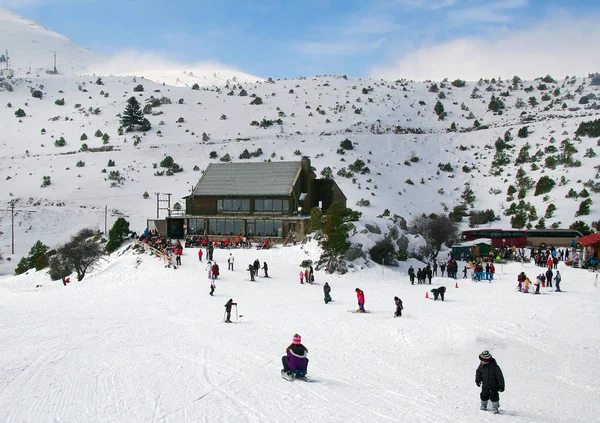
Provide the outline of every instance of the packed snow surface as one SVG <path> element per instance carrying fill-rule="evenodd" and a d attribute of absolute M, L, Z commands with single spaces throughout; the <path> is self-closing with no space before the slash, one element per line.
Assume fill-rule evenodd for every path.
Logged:
<path fill-rule="evenodd" d="M 510 418 L 513 422 L 597 422 L 600 411 L 600 372 L 597 365 L 600 342 L 600 289 L 594 284 L 597 274 L 558 264 L 563 278 L 561 294 L 544 287 L 541 296 L 516 292 L 516 275 L 523 270 L 533 279 L 543 270 L 529 263 L 497 265 L 498 278 L 491 283 L 434 277 L 432 286 L 410 285 L 406 272 L 409 261 L 396 268 L 375 265 L 341 276 L 317 272 L 315 285 L 299 284 L 300 261 L 318 256 L 316 244 L 302 246 L 278 247 L 268 251 L 246 250 L 215 250 L 215 259 L 222 268 L 214 298 L 210 296 L 205 262 L 198 262 L 197 249 L 185 248 L 182 267 L 173 270 L 151 255 L 119 251 L 83 280 L 64 287 L 60 281 L 53 283 L 43 271 L 0 279 L 0 420 L 6 422 L 481 422 Z M 506 390 L 501 396 L 501 416 L 479 411 L 479 391 L 474 382 L 479 353 L 488 348 L 505 374 Z M 280 375 L 281 357 L 296 332 L 309 350 L 309 382 L 284 380 Z M 257 258 L 269 264 L 271 277 L 251 282 L 244 269 Z M 224 304 L 231 297 L 237 304 L 238 324 L 223 324 Z M 444 302 L 424 299 L 427 290 L 442 284 L 449 288 Z M 365 290 L 367 315 L 348 313 L 357 308 L 354 288 Z M 393 318 L 395 294 L 404 301 L 403 317 Z M 333 303 L 324 304 L 322 289 L 325 281 L 331 284 Z M 228 271 L 226 262 L 230 252 L 235 256 L 235 271 Z"/>

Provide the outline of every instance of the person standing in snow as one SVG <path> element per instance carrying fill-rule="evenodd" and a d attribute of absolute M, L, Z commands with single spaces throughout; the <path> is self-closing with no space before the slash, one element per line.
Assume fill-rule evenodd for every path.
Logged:
<path fill-rule="evenodd" d="M 203 252 L 202 248 L 199 248 L 198 255 L 200 263 L 201 261 L 202 263 Z"/>
<path fill-rule="evenodd" d="M 212 267 L 212 275 L 213 279 L 218 279 L 218 278 L 220 274 L 220 270 L 218 265 L 216 261 L 215 261 Z"/>
<path fill-rule="evenodd" d="M 226 318 L 225 322 L 227 323 L 231 323 L 230 317 L 231 315 L 232 306 L 237 306 L 237 303 L 234 303 L 232 299 L 230 298 L 227 302 L 224 307 L 225 307 L 226 314 Z"/>
<path fill-rule="evenodd" d="M 213 242 L 209 243 L 207 250 L 208 259 L 211 261 L 213 260 L 214 247 L 212 243 Z"/>
<path fill-rule="evenodd" d="M 255 274 L 257 274 L 260 268 L 260 261 L 257 259 L 256 259 L 253 264 L 255 272 Z"/>
<path fill-rule="evenodd" d="M 505 383 L 502 372 L 496 361 L 489 352 L 488 350 L 484 350 L 479 356 L 480 363 L 476 371 L 475 381 L 477 386 L 482 388 L 480 395 L 481 405 L 480 409 L 486 411 L 488 406 L 488 401 L 492 400 L 492 409 L 494 414 L 499 414 L 499 392 L 503 392 L 505 389 Z"/>
<path fill-rule="evenodd" d="M 436 260 L 434 260 L 433 263 L 433 276 L 436 276 L 437 278 L 437 272 L 438 264 Z"/>
<path fill-rule="evenodd" d="M 213 280 L 211 280 L 210 285 L 210 293 L 209 293 L 212 297 L 216 288 L 215 281 Z"/>
<path fill-rule="evenodd" d="M 250 274 L 250 281 L 255 281 L 255 277 L 254 279 L 255 273 L 255 269 L 253 265 L 254 264 L 249 264 L 248 269 L 248 270 Z"/>
<path fill-rule="evenodd" d="M 268 271 L 268 266 L 266 260 L 264 263 L 263 261 L 263 266 L 262 268 L 264 272 L 264 276 L 265 278 L 269 278 Z"/>
<path fill-rule="evenodd" d="M 213 279 L 212 270 L 212 264 L 210 260 L 207 262 L 207 266 L 206 269 L 208 273 L 208 279 L 211 280 Z"/>
<path fill-rule="evenodd" d="M 364 313 L 366 312 L 364 308 L 365 300 L 364 292 L 361 289 L 357 288 L 356 287 L 355 291 L 357 295 L 358 304 L 359 308 L 358 312 Z"/>
<path fill-rule="evenodd" d="M 332 301 L 330 294 L 331 290 L 330 286 L 327 281 L 323 288 L 325 305 L 326 304 L 329 302 Z"/>
<path fill-rule="evenodd" d="M 548 287 L 552 287 L 552 283 L 553 273 L 551 267 L 548 267 L 548 268 L 546 272 L 546 286 Z"/>
<path fill-rule="evenodd" d="M 305 283 L 303 282 L 304 278 L 304 272 L 301 270 L 299 275 L 300 279 L 300 284 L 301 284 Z"/>
<path fill-rule="evenodd" d="M 232 271 L 234 270 L 233 268 L 234 262 L 234 258 L 231 252 L 230 255 L 228 259 L 228 270 Z"/>
<path fill-rule="evenodd" d="M 441 273 L 441 277 L 444 277 L 444 273 L 446 269 L 446 264 L 447 263 L 443 262 L 442 263 L 440 266 Z"/>
<path fill-rule="evenodd" d="M 560 283 L 562 278 L 559 271 L 558 270 L 554 279 L 556 287 L 556 292 L 562 292 L 560 289 Z"/>
<path fill-rule="evenodd" d="M 466 279 L 467 277 L 467 272 L 468 270 L 466 265 L 465 264 L 463 271 L 463 278 Z"/>
<path fill-rule="evenodd" d="M 415 272 L 413 266 L 411 265 L 408 270 L 408 274 L 410 279 L 411 284 L 414 285 L 415 276 Z"/>
<path fill-rule="evenodd" d="M 395 296 L 394 299 L 396 307 L 394 317 L 401 317 L 402 314 L 401 313 L 403 309 L 403 307 L 402 300 L 398 298 L 400 297 Z"/>
<path fill-rule="evenodd" d="M 294 334 L 292 342 L 286 349 L 286 356 L 282 356 L 283 371 L 290 375 L 298 371 L 302 371 L 303 374 L 306 374 L 309 361 L 307 357 L 308 350 L 301 342 L 301 336 L 298 334 Z"/>

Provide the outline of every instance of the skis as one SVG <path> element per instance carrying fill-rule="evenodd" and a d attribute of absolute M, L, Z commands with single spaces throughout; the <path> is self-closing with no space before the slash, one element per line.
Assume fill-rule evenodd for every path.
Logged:
<path fill-rule="evenodd" d="M 364 311 L 364 312 L 357 310 L 348 310 L 348 312 L 353 313 L 361 314 L 365 314 L 365 313 L 367 314 L 371 312 L 367 310 Z"/>

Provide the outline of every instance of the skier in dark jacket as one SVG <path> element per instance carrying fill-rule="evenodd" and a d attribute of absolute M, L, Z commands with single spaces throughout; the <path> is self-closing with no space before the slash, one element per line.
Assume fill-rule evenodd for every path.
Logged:
<path fill-rule="evenodd" d="M 477 386 L 482 388 L 480 395 L 481 403 L 481 410 L 487 410 L 488 400 L 492 400 L 492 407 L 494 415 L 499 413 L 499 392 L 503 392 L 505 388 L 505 383 L 502 372 L 496 361 L 489 352 L 486 350 L 479 355 L 480 363 L 476 371 L 475 381 Z"/>
<path fill-rule="evenodd" d="M 326 282 L 323 287 L 324 297 L 325 304 L 326 304 L 332 300 L 330 295 L 331 289 L 328 283 L 329 282 Z"/>
<path fill-rule="evenodd" d="M 255 273 L 255 269 L 253 265 L 254 264 L 249 264 L 248 269 L 248 270 L 250 274 L 250 281 L 255 281 L 255 277 L 254 279 Z"/>
<path fill-rule="evenodd" d="M 263 261 L 263 266 L 262 268 L 264 272 L 264 277 L 267 278 L 269 277 L 268 272 L 268 266 L 266 260 L 264 263 Z"/>
<path fill-rule="evenodd" d="M 403 304 L 401 299 L 400 299 L 396 296 L 394 299 L 396 307 L 394 317 L 401 317 L 403 308 Z"/>
<path fill-rule="evenodd" d="M 446 288 L 443 286 L 438 287 L 440 288 L 432 289 L 431 291 L 434 295 L 434 300 L 435 302 L 438 298 L 439 295 L 441 297 L 441 301 L 444 301 L 444 295 L 446 291 Z"/>
<path fill-rule="evenodd" d="M 226 318 L 225 322 L 227 323 L 231 323 L 230 317 L 231 315 L 232 306 L 237 306 L 237 303 L 234 303 L 232 299 L 229 299 L 225 305 L 226 314 Z"/>
<path fill-rule="evenodd" d="M 306 348 L 301 342 L 301 336 L 297 334 L 294 334 L 292 343 L 286 349 L 286 356 L 282 356 L 283 371 L 291 376 L 292 374 L 300 371 L 304 375 L 306 373 L 309 360 L 306 356 L 308 352 Z"/>

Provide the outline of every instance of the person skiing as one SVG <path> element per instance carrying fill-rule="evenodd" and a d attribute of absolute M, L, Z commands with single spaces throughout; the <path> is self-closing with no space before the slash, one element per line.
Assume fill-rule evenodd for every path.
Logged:
<path fill-rule="evenodd" d="M 254 279 L 255 273 L 255 269 L 252 263 L 248 265 L 248 270 L 250 274 L 250 281 L 255 281 L 255 277 Z"/>
<path fill-rule="evenodd" d="M 283 368 L 282 372 L 286 373 L 290 377 L 300 372 L 303 377 L 306 373 L 309 360 L 307 357 L 308 350 L 301 342 L 301 336 L 298 334 L 294 334 L 292 342 L 286 349 L 286 356 L 282 357 Z"/>
<path fill-rule="evenodd" d="M 505 383 L 502 372 L 496 361 L 489 352 L 488 350 L 484 350 L 479 356 L 480 363 L 476 371 L 475 382 L 478 387 L 481 387 L 480 400 L 481 398 L 481 410 L 486 411 L 488 406 L 488 400 L 492 400 L 492 409 L 494 414 L 499 414 L 499 392 L 503 392 L 505 389 Z"/>
<path fill-rule="evenodd" d="M 556 285 L 556 289 L 555 292 L 562 292 L 560 288 L 560 283 L 562 278 L 559 271 L 557 269 L 556 275 L 554 279 L 555 285 Z"/>
<path fill-rule="evenodd" d="M 230 319 L 232 306 L 237 306 L 237 303 L 234 303 L 232 299 L 230 298 L 227 302 L 224 307 L 225 307 L 226 314 L 226 318 L 225 322 L 227 323 L 231 323 L 231 321 Z"/>
<path fill-rule="evenodd" d="M 401 313 L 403 309 L 403 305 L 402 300 L 395 296 L 394 299 L 396 307 L 394 317 L 401 317 L 402 314 Z"/>
<path fill-rule="evenodd" d="M 357 288 L 356 287 L 355 291 L 357 295 L 358 305 L 359 307 L 358 312 L 365 313 L 364 305 L 365 301 L 364 293 L 361 289 Z"/>
<path fill-rule="evenodd" d="M 208 255 L 208 259 L 211 261 L 213 260 L 214 248 L 213 244 L 211 242 L 208 246 L 207 251 Z"/>
<path fill-rule="evenodd" d="M 431 291 L 434 295 L 434 301 L 437 301 L 439 295 L 441 297 L 441 301 L 444 301 L 444 293 L 446 292 L 446 288 L 444 286 L 440 286 L 440 287 L 431 290 Z"/>
<path fill-rule="evenodd" d="M 212 267 L 212 275 L 213 279 L 218 279 L 220 273 L 219 272 L 219 267 L 217 263 L 218 262 L 214 262 L 213 266 Z"/>
<path fill-rule="evenodd" d="M 203 252 L 202 248 L 199 248 L 198 255 L 200 263 L 201 261 L 202 263 Z"/>
<path fill-rule="evenodd" d="M 262 268 L 264 272 L 264 277 L 267 278 L 269 277 L 268 272 L 268 266 L 266 260 L 264 263 L 263 261 L 263 266 Z"/>
<path fill-rule="evenodd" d="M 408 274 L 410 279 L 411 284 L 414 285 L 415 276 L 415 272 L 413 266 L 411 265 L 408 270 Z"/>
<path fill-rule="evenodd" d="M 234 262 L 234 258 L 231 252 L 228 259 L 228 270 L 233 271 Z"/>
<path fill-rule="evenodd" d="M 211 280 L 210 285 L 210 293 L 209 293 L 212 297 L 216 288 L 215 281 L 213 280 Z"/>
<path fill-rule="evenodd" d="M 330 294 L 331 290 L 330 286 L 327 281 L 323 288 L 325 305 L 326 304 L 329 302 L 332 301 Z"/>

